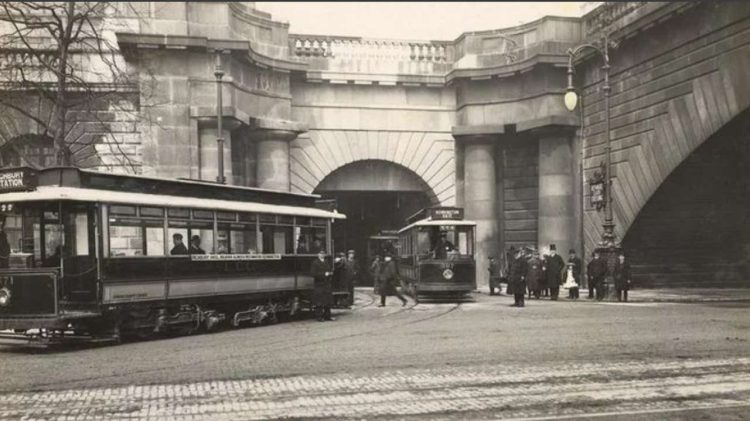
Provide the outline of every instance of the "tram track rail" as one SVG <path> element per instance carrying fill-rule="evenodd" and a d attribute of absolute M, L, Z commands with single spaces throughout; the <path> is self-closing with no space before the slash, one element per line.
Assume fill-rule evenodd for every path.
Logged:
<path fill-rule="evenodd" d="M 444 317 L 460 309 L 462 303 L 455 303 L 448 308 L 417 319 L 400 322 L 395 321 L 372 329 L 359 329 L 355 332 L 334 335 L 307 341 L 296 341 L 290 338 L 297 337 L 291 332 L 284 332 L 284 339 L 268 342 L 259 342 L 253 346 L 252 353 L 280 351 L 292 349 L 297 349 L 316 345 L 391 331 L 402 326 L 408 326 Z M 73 387 L 77 383 L 85 383 L 94 380 L 100 381 L 110 379 L 116 379 L 136 375 L 141 375 L 178 369 L 184 366 L 184 362 L 175 364 L 163 365 L 156 368 L 141 369 L 108 375 L 89 376 L 68 380 L 69 386 Z M 228 361 L 249 356 L 248 349 L 244 349 L 241 353 L 234 353 L 224 356 L 190 361 L 191 366 Z M 417 304 L 413 305 L 385 315 L 375 321 L 380 320 L 385 317 L 404 313 L 414 308 Z M 42 390 L 56 385 L 56 383 L 39 383 L 35 385 L 35 389 Z M 225 333 L 240 332 L 241 329 L 214 333 L 210 335 L 218 335 Z M 255 376 L 259 378 L 268 378 L 274 376 Z M 159 384 L 159 381 L 152 384 Z"/>

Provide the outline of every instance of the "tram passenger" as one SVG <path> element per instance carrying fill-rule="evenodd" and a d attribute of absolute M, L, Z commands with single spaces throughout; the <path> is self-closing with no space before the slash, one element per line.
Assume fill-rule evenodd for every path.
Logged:
<path fill-rule="evenodd" d="M 206 254 L 206 252 L 200 247 L 201 241 L 200 236 L 194 234 L 191 238 L 190 248 L 189 252 L 191 253 L 189 254 Z"/>
<path fill-rule="evenodd" d="M 55 267 L 60 266 L 60 261 L 62 253 L 62 246 L 57 244 L 54 248 L 54 254 L 47 256 L 43 263 L 43 267 Z"/>
<path fill-rule="evenodd" d="M 384 307 L 386 302 L 386 296 L 394 295 L 402 301 L 402 306 L 407 305 L 407 300 L 400 293 L 397 286 L 398 278 L 398 274 L 395 262 L 392 259 L 392 255 L 387 253 L 379 273 L 381 302 L 380 307 Z"/>
<path fill-rule="evenodd" d="M 326 254 L 324 250 L 319 250 L 317 259 L 313 261 L 310 271 L 314 279 L 314 286 L 312 298 L 312 302 L 317 321 L 334 320 L 331 316 L 331 308 L 333 299 L 331 285 L 331 281 L 332 273 L 329 269 L 329 267 L 325 260 Z"/>
<path fill-rule="evenodd" d="M 183 244 L 183 236 L 179 233 L 174 233 L 173 236 L 173 243 L 174 245 L 170 252 L 171 255 L 187 255 L 188 251 L 187 247 Z"/>

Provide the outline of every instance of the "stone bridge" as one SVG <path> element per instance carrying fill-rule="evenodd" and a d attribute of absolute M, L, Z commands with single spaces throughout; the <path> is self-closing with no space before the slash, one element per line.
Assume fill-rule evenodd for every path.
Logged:
<path fill-rule="evenodd" d="M 465 33 L 455 40 L 429 41 L 291 34 L 289 24 L 277 22 L 250 3 L 135 3 L 135 8 L 121 8 L 112 18 L 111 31 L 126 61 L 140 73 L 141 115 L 134 154 L 140 172 L 164 177 L 216 178 L 216 83 L 213 76 L 216 55 L 227 72 L 223 80 L 227 177 L 234 184 L 321 194 L 338 198 L 359 190 L 378 203 L 377 192 L 402 192 L 393 201 L 397 209 L 427 204 L 464 206 L 467 218 L 477 220 L 477 256 L 480 284 L 486 284 L 487 257 L 518 245 L 554 243 L 564 255 L 569 248 L 588 254 L 600 239 L 603 214 L 591 207 L 587 183 L 604 158 L 604 107 L 600 56 L 586 55 L 577 59 L 575 82 L 583 105 L 573 114 L 563 107 L 569 48 L 608 36 L 615 46 L 610 50 L 613 205 L 617 234 L 634 262 L 637 281 L 643 284 L 747 284 L 750 233 L 746 229 L 750 72 L 750 6 L 746 2 L 607 2 L 580 18 L 547 17 L 516 27 Z M 362 248 L 362 243 L 344 235 L 341 246 Z M 367 224 L 365 204 L 357 208 L 360 224 Z M 102 169 L 117 170 L 115 163 L 103 163 Z"/>

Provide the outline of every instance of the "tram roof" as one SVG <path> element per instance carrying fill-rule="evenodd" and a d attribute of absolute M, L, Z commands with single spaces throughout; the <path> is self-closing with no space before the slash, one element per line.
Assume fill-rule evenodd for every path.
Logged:
<path fill-rule="evenodd" d="M 338 219 L 346 219 L 345 215 L 312 207 L 269 204 L 265 203 L 202 198 L 183 196 L 117 191 L 74 187 L 40 186 L 33 191 L 11 192 L 0 195 L 0 201 L 4 203 L 13 203 L 39 201 L 72 201 L 152 206 L 179 208 L 193 208 L 229 211 L 279 214 Z"/>
<path fill-rule="evenodd" d="M 419 226 L 476 226 L 476 222 L 468 220 L 432 220 L 431 218 L 427 218 L 422 220 L 415 222 L 403 228 L 398 231 L 400 233 Z"/>
<path fill-rule="evenodd" d="M 228 185 L 202 180 L 175 179 L 127 174 L 116 174 L 69 167 L 55 167 L 38 170 L 26 167 L 0 169 L 0 201 L 5 191 L 20 190 L 4 188 L 9 181 L 17 183 L 21 180 L 5 180 L 5 178 L 23 173 L 23 185 L 29 184 L 29 189 L 45 186 L 76 187 L 112 191 L 157 194 L 232 201 L 251 201 L 278 205 L 314 207 L 319 195 L 289 192 L 250 187 Z"/>

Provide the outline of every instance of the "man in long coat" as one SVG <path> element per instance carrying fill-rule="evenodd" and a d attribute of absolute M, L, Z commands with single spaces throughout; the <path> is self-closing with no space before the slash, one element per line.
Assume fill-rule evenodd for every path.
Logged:
<path fill-rule="evenodd" d="M 543 286 L 544 272 L 543 262 L 542 262 L 537 251 L 533 250 L 531 253 L 531 257 L 527 262 L 527 269 L 525 277 L 529 293 L 529 299 L 532 293 L 536 299 L 540 299 L 541 291 Z"/>
<path fill-rule="evenodd" d="M 613 276 L 614 278 L 614 285 L 617 292 L 618 300 L 628 302 L 628 292 L 631 281 L 631 274 L 630 263 L 626 259 L 624 253 L 619 253 L 617 262 L 615 264 Z"/>
<path fill-rule="evenodd" d="M 556 244 L 550 244 L 550 254 L 545 257 L 545 269 L 546 285 L 550 290 L 550 296 L 551 300 L 557 300 L 559 295 L 559 290 L 562 283 L 562 276 L 566 266 L 564 261 L 561 256 L 556 253 Z"/>
<path fill-rule="evenodd" d="M 326 254 L 324 250 L 319 250 L 317 259 L 313 261 L 310 271 L 314 279 L 314 286 L 312 298 L 312 303 L 314 307 L 317 321 L 334 320 L 331 316 L 331 308 L 333 301 L 331 279 L 332 274 L 330 266 L 325 260 Z"/>
<path fill-rule="evenodd" d="M 386 302 L 386 296 L 392 296 L 394 295 L 402 301 L 402 306 L 406 306 L 407 300 L 399 293 L 397 285 L 398 279 L 398 274 L 395 261 L 394 262 L 392 256 L 389 252 L 385 257 L 379 272 L 379 280 L 381 300 L 380 307 L 384 307 Z"/>
<path fill-rule="evenodd" d="M 522 254 L 522 250 L 519 250 L 511 259 L 509 262 L 509 269 L 508 286 L 507 290 L 508 294 L 513 294 L 515 302 L 512 306 L 520 307 L 524 307 L 524 299 L 526 291 L 526 284 L 525 279 L 527 268 L 525 258 Z"/>
<path fill-rule="evenodd" d="M 357 261 L 355 258 L 355 250 L 348 250 L 346 259 L 344 262 L 344 284 L 346 288 L 349 293 L 348 304 L 350 307 L 353 303 L 354 285 L 358 281 L 359 273 L 359 269 Z"/>
<path fill-rule="evenodd" d="M 593 251 L 593 258 L 589 263 L 587 269 L 589 289 L 589 298 L 593 298 L 594 289 L 596 292 L 596 299 L 601 300 L 604 298 L 603 283 L 608 270 L 606 261 L 600 257 L 599 251 Z"/>

